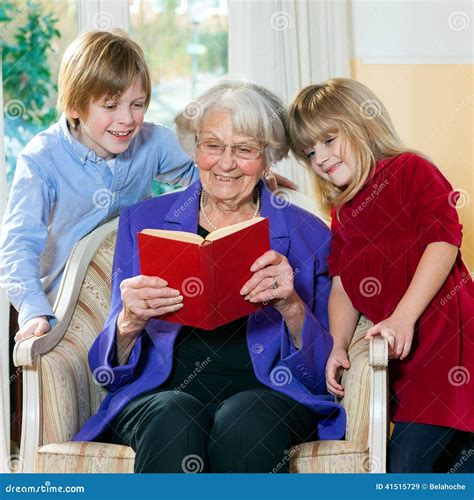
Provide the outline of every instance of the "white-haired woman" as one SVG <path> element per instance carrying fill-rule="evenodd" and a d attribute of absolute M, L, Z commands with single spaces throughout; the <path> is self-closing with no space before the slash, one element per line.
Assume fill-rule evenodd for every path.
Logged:
<path fill-rule="evenodd" d="M 198 99 L 193 113 L 182 111 L 176 120 L 181 141 L 195 159 L 200 171 L 200 180 L 185 191 L 139 203 L 122 212 L 116 246 L 113 292 L 109 319 L 90 351 L 91 370 L 104 366 L 113 373 L 109 391 L 97 414 L 90 419 L 74 439 L 79 440 L 106 440 L 131 446 L 136 450 L 135 468 L 137 472 L 174 472 L 194 470 L 216 472 L 264 472 L 288 470 L 287 450 L 293 445 L 312 439 L 339 439 L 345 432 L 344 410 L 326 393 L 324 367 L 332 345 L 327 326 L 327 303 L 329 288 L 326 259 L 330 242 L 330 232 L 319 219 L 299 208 L 272 203 L 271 195 L 262 179 L 272 163 L 286 156 L 288 149 L 288 117 L 283 103 L 267 89 L 249 82 L 226 80 L 211 88 Z M 240 293 L 253 304 L 268 301 L 268 307 L 210 332 L 163 321 L 163 316 L 186 306 L 186 298 L 159 277 L 140 276 L 137 247 L 137 232 L 145 228 L 193 231 L 205 236 L 209 231 L 247 220 L 258 215 L 269 217 L 271 250 L 260 257 L 251 268 L 253 274 Z M 175 210 L 186 202 L 186 210 Z M 189 195 L 200 191 L 199 197 Z"/>

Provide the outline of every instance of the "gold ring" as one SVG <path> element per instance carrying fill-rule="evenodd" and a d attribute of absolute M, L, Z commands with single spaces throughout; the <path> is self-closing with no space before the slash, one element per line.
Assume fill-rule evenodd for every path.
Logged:
<path fill-rule="evenodd" d="M 144 299 L 145 304 L 145 308 L 148 309 L 152 308 L 151 307 L 147 299 Z"/>

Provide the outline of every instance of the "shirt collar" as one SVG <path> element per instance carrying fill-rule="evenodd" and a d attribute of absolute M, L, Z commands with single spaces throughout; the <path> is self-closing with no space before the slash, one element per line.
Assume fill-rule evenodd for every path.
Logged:
<path fill-rule="evenodd" d="M 77 155 L 82 165 L 84 165 L 88 159 L 89 160 L 95 163 L 105 160 L 97 155 L 94 151 L 83 144 L 74 137 L 71 133 L 68 126 L 68 121 L 65 113 L 62 114 L 59 120 L 60 129 L 63 136 L 66 141 L 72 148 Z"/>

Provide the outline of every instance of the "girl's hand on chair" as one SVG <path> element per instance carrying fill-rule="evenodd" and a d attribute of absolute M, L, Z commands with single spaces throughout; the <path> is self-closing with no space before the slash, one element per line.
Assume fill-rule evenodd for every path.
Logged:
<path fill-rule="evenodd" d="M 20 330 L 16 334 L 14 338 L 15 342 L 18 342 L 27 338 L 34 336 L 41 336 L 48 332 L 51 328 L 49 323 L 45 316 L 38 316 L 40 317 L 35 317 L 26 322 Z"/>
<path fill-rule="evenodd" d="M 414 332 L 414 323 L 405 317 L 404 317 L 395 313 L 389 317 L 368 329 L 364 339 L 369 341 L 372 336 L 379 335 L 387 339 L 389 346 L 389 358 L 404 360 L 408 355 L 411 348 Z"/>
<path fill-rule="evenodd" d="M 339 397 L 344 397 L 344 387 L 339 382 L 343 369 L 348 370 L 350 367 L 350 362 L 348 358 L 347 352 L 344 348 L 338 347 L 333 347 L 332 351 L 328 359 L 326 366 L 326 382 L 327 390 L 332 394 Z"/>

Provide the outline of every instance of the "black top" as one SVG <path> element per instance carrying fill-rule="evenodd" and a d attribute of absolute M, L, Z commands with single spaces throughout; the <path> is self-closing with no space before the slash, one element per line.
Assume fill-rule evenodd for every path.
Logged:
<path fill-rule="evenodd" d="M 166 382 L 159 389 L 164 390 L 181 390 L 192 395 L 202 402 L 220 402 L 238 392 L 249 389 L 266 387 L 255 377 L 246 339 L 247 316 L 210 331 L 184 326 L 180 331 L 175 341 L 172 372 Z M 209 232 L 199 225 L 198 232 L 199 236 L 205 237 Z"/>

